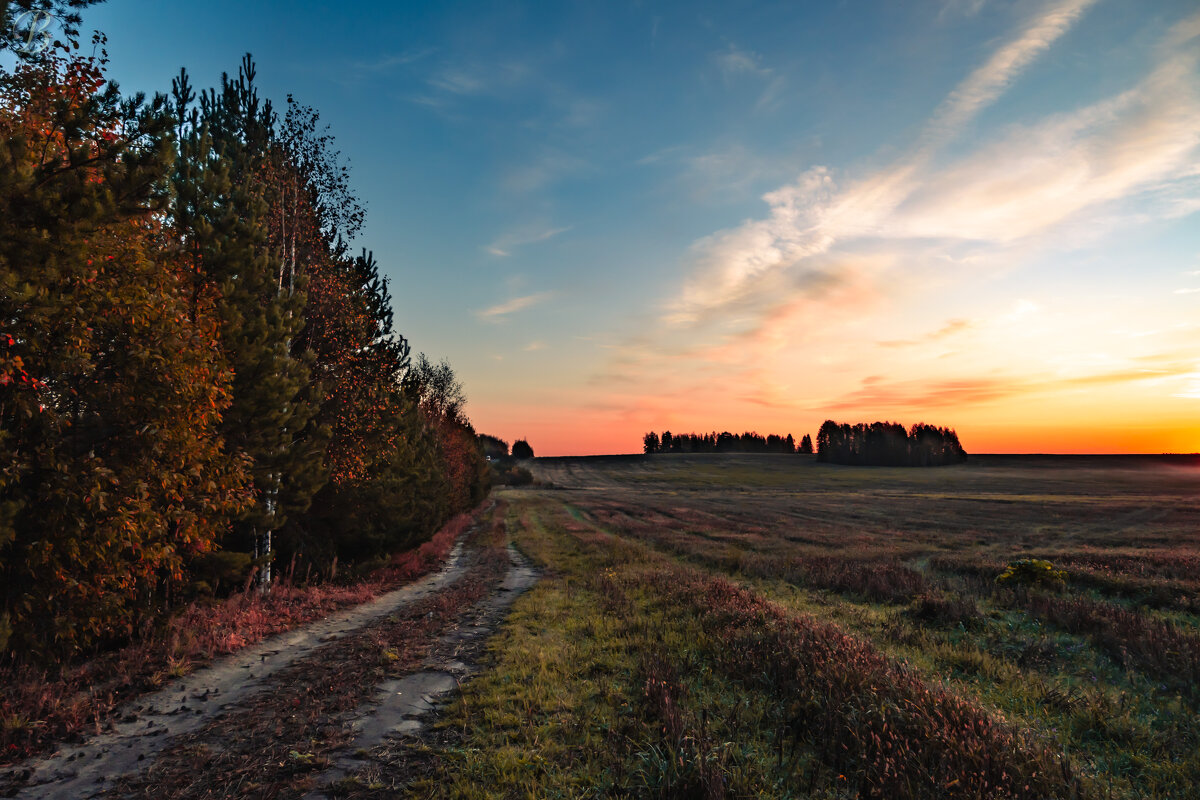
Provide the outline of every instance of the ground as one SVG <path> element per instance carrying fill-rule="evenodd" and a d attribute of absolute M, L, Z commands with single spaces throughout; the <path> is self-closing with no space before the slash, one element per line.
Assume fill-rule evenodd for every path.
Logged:
<path fill-rule="evenodd" d="M 215 674 L 191 675 L 179 707 L 131 706 L 125 727 L 23 768 L 24 796 L 205 797 L 1043 797 L 1187 798 L 1200 781 L 1200 466 L 1186 458 L 975 457 L 962 466 L 919 469 L 829 466 L 805 456 L 662 455 L 534 460 L 537 486 L 497 491 L 443 573 L 338 626 L 335 638 L 309 630 L 266 644 L 255 679 L 226 685 L 225 695 L 200 694 Z M 151 735 L 113 740 L 147 723 Z M 80 776 L 107 777 L 80 791 Z"/>

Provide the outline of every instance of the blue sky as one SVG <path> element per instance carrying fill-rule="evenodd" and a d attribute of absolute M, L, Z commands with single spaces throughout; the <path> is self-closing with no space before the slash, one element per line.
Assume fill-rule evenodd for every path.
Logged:
<path fill-rule="evenodd" d="M 393 281 L 397 327 L 419 351 L 450 360 L 466 387 L 477 428 L 510 439 L 525 435 L 541 453 L 630 451 L 649 428 L 814 432 L 822 419 L 928 421 L 956 426 L 969 450 L 1200 450 L 1200 361 L 1196 325 L 1200 288 L 1200 18 L 1193 0 L 931 0 L 912 2 L 445 4 L 371 3 L 178 3 L 114 0 L 87 12 L 84 24 L 108 34 L 112 76 L 127 90 L 164 91 L 183 65 L 198 86 L 211 86 L 249 50 L 257 59 L 261 90 L 281 103 L 288 93 L 319 110 L 347 158 L 369 218 L 357 245 L 372 249 Z"/>

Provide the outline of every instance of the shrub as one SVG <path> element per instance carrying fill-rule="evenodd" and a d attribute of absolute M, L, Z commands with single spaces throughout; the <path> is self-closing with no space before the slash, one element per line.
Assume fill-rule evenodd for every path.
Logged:
<path fill-rule="evenodd" d="M 514 464 L 500 466 L 493 462 L 491 465 L 493 485 L 523 486 L 533 483 L 533 476 L 529 470 Z"/>
<path fill-rule="evenodd" d="M 1037 586 L 1051 588 L 1061 588 L 1065 586 L 1067 578 L 1067 571 L 1055 569 L 1049 561 L 1038 559 L 1021 559 L 1009 563 L 1004 570 L 996 579 L 997 584 L 1005 586 Z"/>

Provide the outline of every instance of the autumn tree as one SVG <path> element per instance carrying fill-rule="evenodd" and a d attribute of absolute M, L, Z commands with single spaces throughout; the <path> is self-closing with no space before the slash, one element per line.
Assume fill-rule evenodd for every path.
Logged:
<path fill-rule="evenodd" d="M 127 635 L 181 583 L 187 558 L 210 549 L 229 517 L 245 507 L 245 462 L 222 445 L 221 419 L 230 402 L 230 377 L 222 357 L 219 318 L 210 297 L 191 302 L 188 282 L 196 261 L 179 249 L 165 222 L 168 177 L 171 167 L 170 118 L 163 100 L 124 99 L 104 77 L 103 40 L 96 40 L 99 56 L 75 57 L 66 46 L 0 74 L 0 408 L 0 572 L 3 576 L 0 645 L 27 652 L 72 652 L 100 640 Z"/>

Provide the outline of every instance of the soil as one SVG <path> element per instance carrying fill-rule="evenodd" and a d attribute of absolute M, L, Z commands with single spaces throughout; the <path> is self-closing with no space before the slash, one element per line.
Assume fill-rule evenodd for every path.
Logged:
<path fill-rule="evenodd" d="M 537 579 L 516 551 L 480 543 L 475 529 L 458 541 L 441 571 L 359 606 L 250 647 L 126 705 L 108 730 L 77 745 L 66 745 L 51 755 L 0 773 L 0 794 L 14 797 L 81 800 L 99 797 L 297 797 L 362 770 L 368 764 L 351 753 L 369 751 L 396 735 L 419 734 L 437 703 L 475 670 L 477 653 L 517 594 Z"/>

